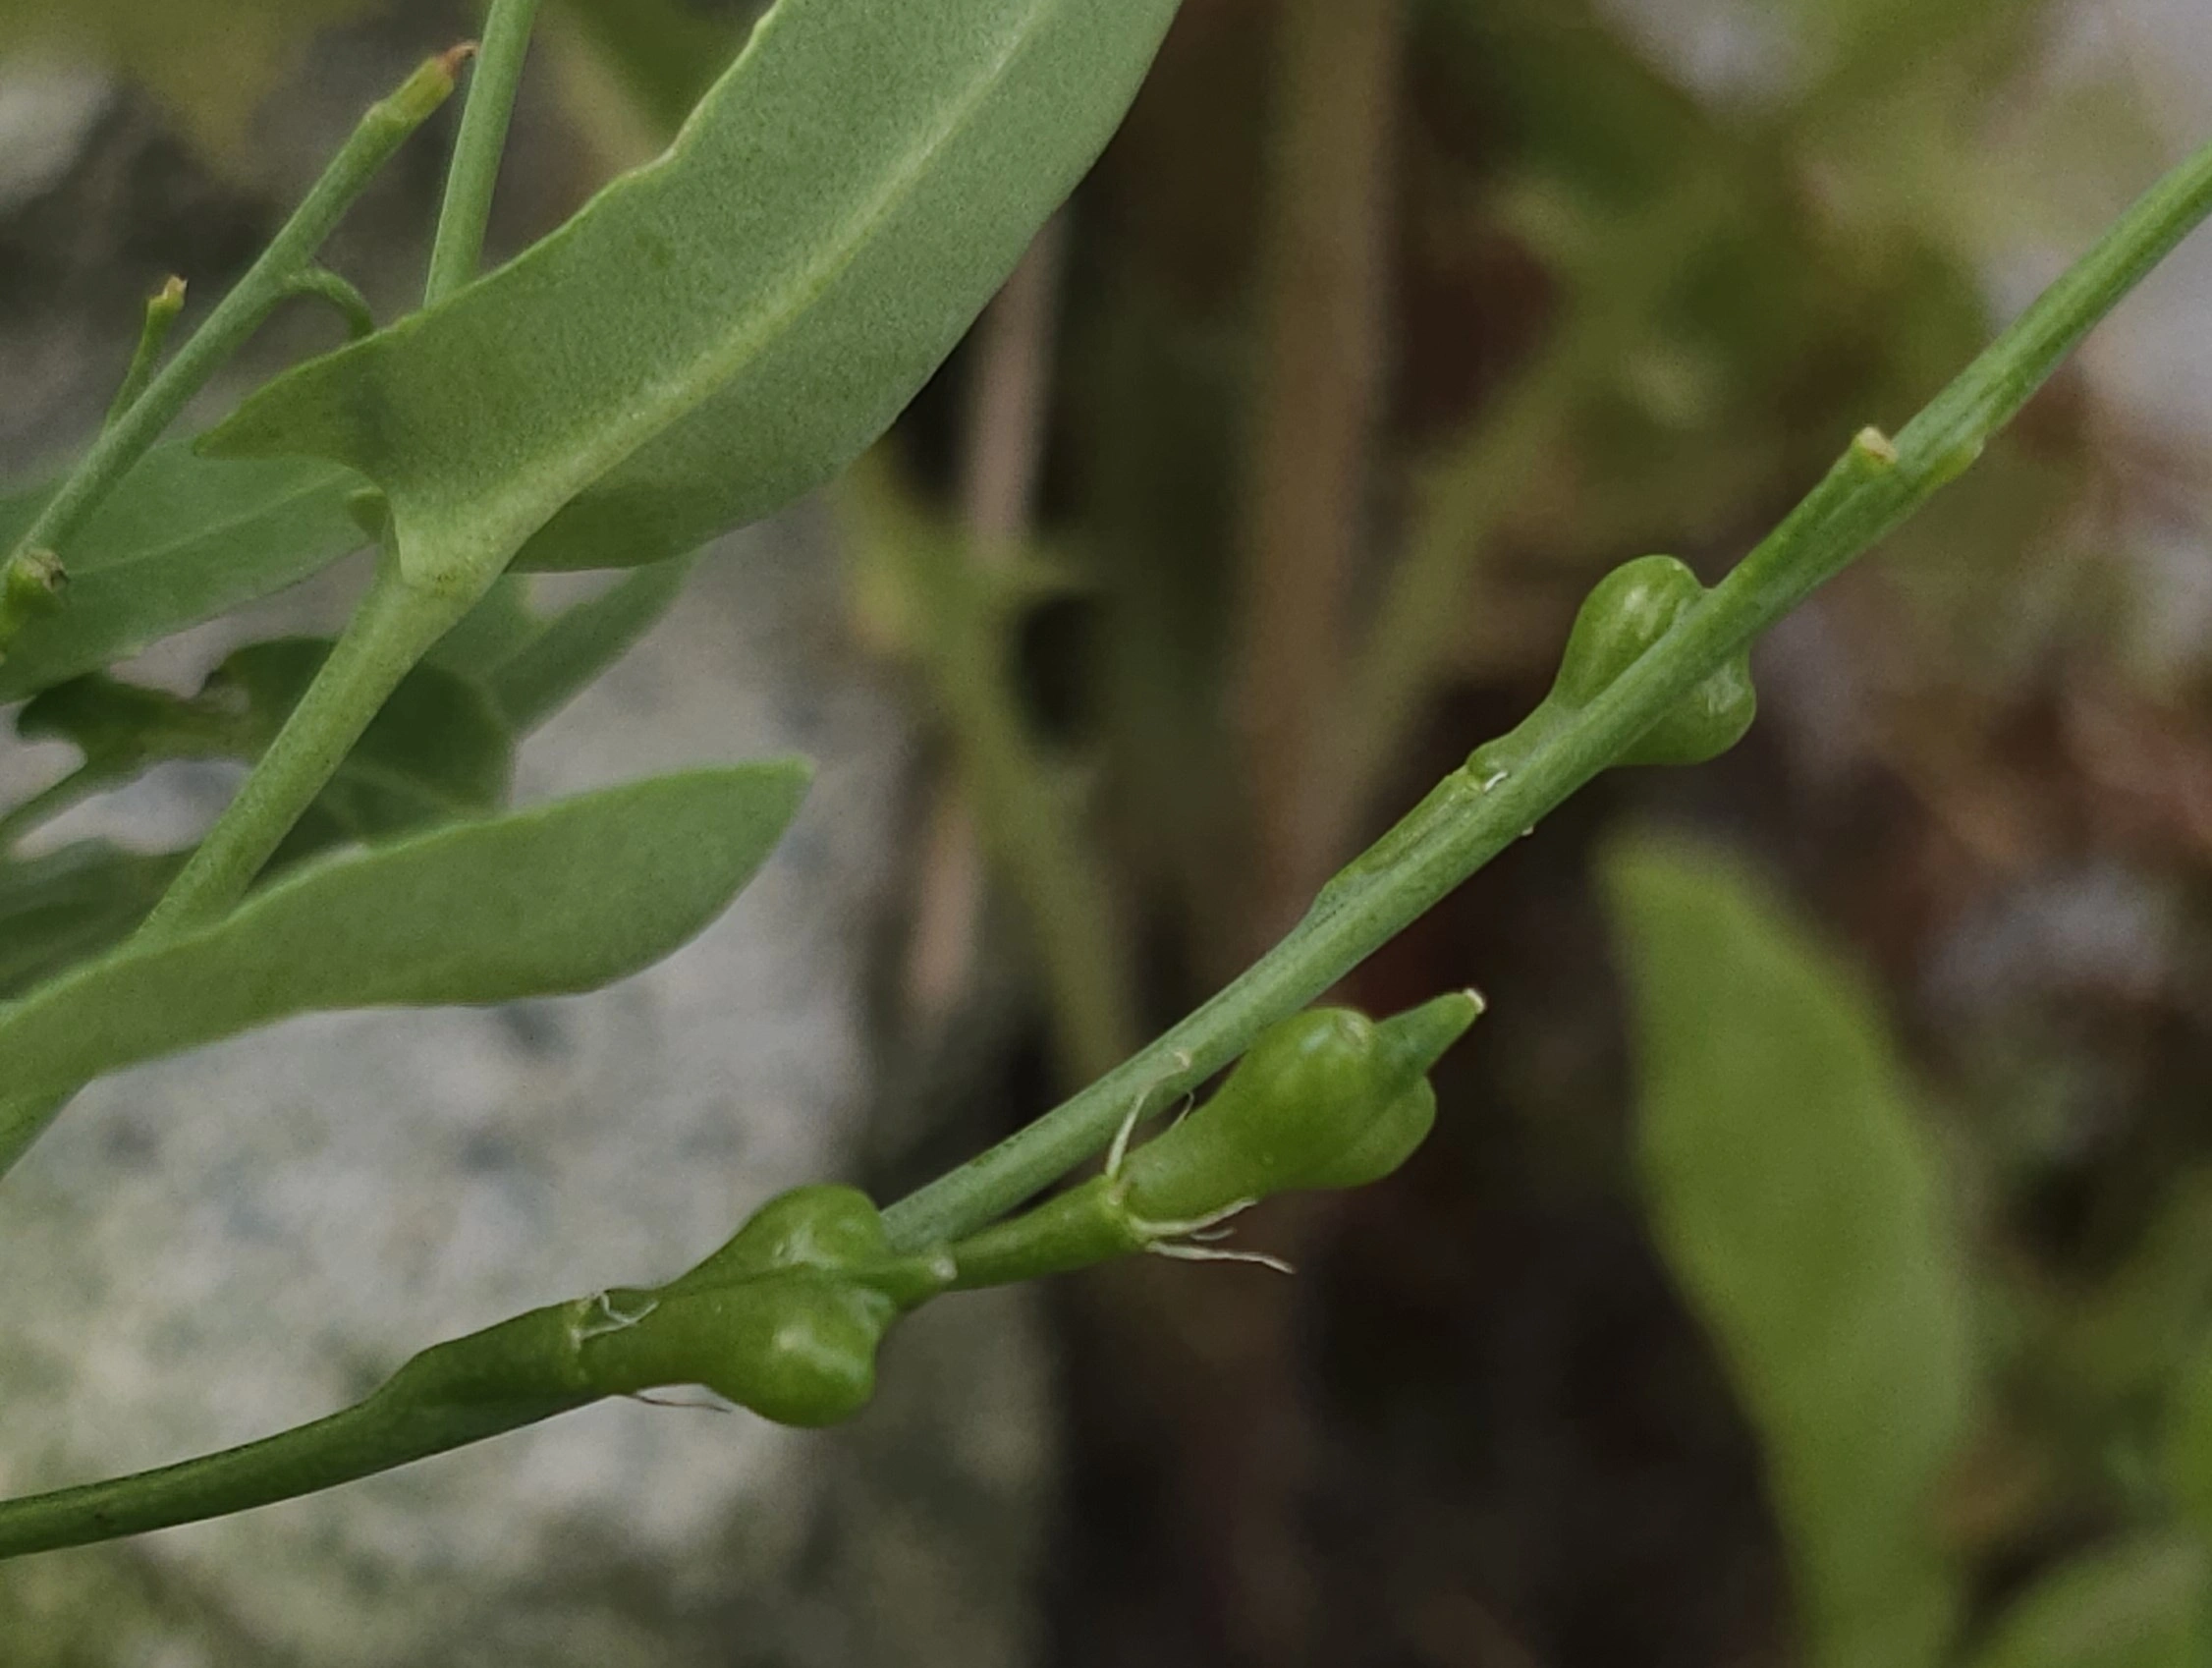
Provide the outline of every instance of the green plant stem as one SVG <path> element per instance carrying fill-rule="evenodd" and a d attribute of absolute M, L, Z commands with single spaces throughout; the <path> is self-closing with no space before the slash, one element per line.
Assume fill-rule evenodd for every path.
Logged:
<path fill-rule="evenodd" d="M 138 399 L 100 434 L 67 480 L 18 541 L 0 578 L 0 593 L 16 590 L 21 577 L 54 561 L 107 496 L 309 267 L 313 255 L 377 171 L 453 91 L 457 67 L 472 48 L 457 48 L 420 66 L 393 94 L 371 107 L 300 206 L 242 279 Z M 0 651 L 21 620 L 0 620 Z"/>
<path fill-rule="evenodd" d="M 0 1504 L 0 1559 L 98 1542 L 231 1514 L 327 1489 L 542 1420 L 598 1398 L 585 1396 L 543 1404 L 493 1403 L 449 1408 L 404 1409 L 380 1407 L 374 1399 L 260 1441 L 147 1472 Z"/>
<path fill-rule="evenodd" d="M 411 583 L 388 553 L 330 655 L 238 794 L 139 930 L 159 934 L 188 928 L 223 915 L 240 899 L 300 817 L 325 786 L 393 691 L 435 642 L 472 606 L 484 586 L 462 591 L 432 590 Z"/>
<path fill-rule="evenodd" d="M 2212 144 L 2162 179 L 2061 279 L 1891 442 L 1867 430 L 1793 513 L 1661 640 L 1501 778 L 1455 771 L 1370 850 L 1328 882 L 1297 926 L 1236 980 L 1155 1041 L 1035 1123 L 885 1212 L 893 1243 L 906 1249 L 958 1237 L 983 1226 L 1108 1146 L 1132 1105 L 1164 1085 L 1188 1088 L 1234 1059 L 1261 1029 L 1318 996 L 1622 754 L 1662 713 L 1962 473 L 2092 327 L 2212 210 Z"/>
<path fill-rule="evenodd" d="M 373 333 L 376 327 L 373 311 L 359 290 L 340 274 L 318 265 L 310 265 L 297 274 L 286 286 L 285 296 L 322 301 L 336 310 L 345 322 L 350 340 L 358 340 Z"/>
<path fill-rule="evenodd" d="M 434 305 L 476 276 L 507 135 L 539 0 L 493 0 L 457 139 L 428 268 L 424 306 Z"/>
<path fill-rule="evenodd" d="M 990 852 L 1019 898 L 1035 949 L 1051 1011 L 1058 1063 L 1074 1083 L 1123 1057 L 1140 1032 L 1132 1012 L 1128 969 L 1110 887 L 1047 760 L 1040 756 L 1003 671 L 1007 646 L 1004 609 L 992 606 L 987 574 L 941 575 L 936 603 L 950 615 L 933 634 L 928 658 L 930 680 L 956 746 L 960 777 L 977 811 Z"/>
<path fill-rule="evenodd" d="M 584 1302 L 534 1310 L 418 1354 L 371 1396 L 331 1416 L 252 1443 L 122 1477 L 0 1503 L 0 1559 L 100 1541 L 252 1508 L 334 1486 L 514 1429 L 587 1404 L 605 1393 L 572 1382 L 581 1338 L 575 1321 Z"/>
<path fill-rule="evenodd" d="M 1152 1109 L 1243 1052 L 1262 1028 L 1305 1004 L 1614 760 L 1694 686 L 1959 474 L 2095 322 L 2212 209 L 2212 146 L 2142 197 L 2087 256 L 1892 442 L 1865 430 L 1802 503 L 1676 627 L 1571 717 L 1525 748 L 1490 746 L 1479 756 L 1512 759 L 1511 769 L 1456 770 L 1378 844 L 1329 881 L 1298 926 L 1244 974 L 1182 1024 L 1031 1127 L 885 1213 L 895 1247 L 912 1251 L 948 1245 L 998 1217 L 1110 1142 L 1131 1111 Z M 535 1420 L 595 1398 L 604 1379 L 570 1372 L 589 1344 L 569 1305 L 531 1312 L 415 1358 L 384 1389 L 353 1409 L 263 1442 L 131 1477 L 0 1504 L 0 1556 L 74 1544 L 238 1510 L 351 1479 Z M 439 598 L 434 609 L 387 567 L 331 662 L 350 657 L 360 669 L 340 675 L 298 748 L 332 742 L 398 651 L 439 612 L 448 626 L 473 597 Z M 245 825 L 229 844 L 243 852 L 290 815 L 242 808 L 246 794 L 225 820 Z M 191 900 L 201 909 L 257 867 L 226 859 Z M 312 770 L 287 763 L 269 770 L 289 800 L 317 787 Z"/>
<path fill-rule="evenodd" d="M 1470 433 L 1423 473 L 1416 515 L 1356 658 L 1334 729 L 1329 783 L 1345 817 L 1355 819 L 1387 776 L 1449 664 L 1488 544 L 1522 483 L 1552 448 L 1575 410 L 1651 327 L 1653 313 L 1689 259 L 1736 205 L 1703 177 L 1652 205 L 1626 232 L 1612 265 L 1625 276 L 1593 303 L 1583 305 Z"/>
<path fill-rule="evenodd" d="M 1033 737 L 1009 672 L 1014 612 L 1006 605 L 1012 573 L 1030 543 L 1049 412 L 1059 296 L 1065 264 L 1065 221 L 1047 223 L 984 318 L 979 334 L 976 391 L 968 421 L 963 538 L 941 551 L 917 543 L 906 553 L 931 616 L 923 656 L 955 744 L 963 785 L 974 806 L 991 856 L 1019 898 L 1045 985 L 1059 1065 L 1070 1083 L 1082 1083 L 1126 1056 L 1142 1036 L 1133 1009 L 1134 981 L 1111 888 L 1076 807 Z"/>
<path fill-rule="evenodd" d="M 140 336 L 123 380 L 104 421 L 111 426 L 138 400 L 153 377 L 172 329 L 183 308 L 187 288 L 184 279 L 173 274 L 145 305 Z"/>
<path fill-rule="evenodd" d="M 1259 239 L 1259 354 L 1239 532 L 1229 692 L 1246 806 L 1247 880 L 1238 934 L 1213 947 L 1213 972 L 1233 970 L 1284 928 L 1344 851 L 1343 796 L 1330 770 L 1331 715 L 1344 682 L 1347 615 L 1357 554 L 1368 532 L 1374 430 L 1380 406 L 1398 92 L 1408 8 L 1399 0 L 1286 0 L 1276 40 L 1269 176 Z"/>

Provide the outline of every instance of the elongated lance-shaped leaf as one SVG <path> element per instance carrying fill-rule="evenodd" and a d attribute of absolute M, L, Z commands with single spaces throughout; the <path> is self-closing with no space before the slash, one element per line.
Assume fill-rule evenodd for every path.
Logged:
<path fill-rule="evenodd" d="M 212 618 L 303 580 L 365 541 L 345 504 L 358 479 L 328 465 L 296 461 L 236 463 L 199 459 L 186 442 L 157 446 L 128 474 L 70 546 L 67 604 L 27 624 L 0 662 L 0 702 L 12 701 L 127 656 L 163 637 Z M 51 493 L 43 488 L 0 499 L 0 551 L 12 545 Z"/>
<path fill-rule="evenodd" d="M 602 594 L 574 605 L 543 623 L 533 635 L 483 676 L 501 715 L 517 733 L 526 733 L 544 723 L 638 642 L 678 599 L 693 566 L 689 559 L 677 558 L 636 571 Z"/>
<path fill-rule="evenodd" d="M 510 265 L 368 340 L 301 367 L 254 396 L 205 442 L 224 457 L 308 453 L 357 467 L 388 494 L 402 567 L 419 584 L 505 564 L 535 533 L 525 560 L 548 568 L 646 561 L 688 550 L 718 530 L 765 515 L 832 475 L 879 434 L 947 354 L 1120 122 L 1177 7 L 1170 0 L 780 0 L 661 159 L 612 185 L 566 226 Z"/>
<path fill-rule="evenodd" d="M 1686 1296 L 1713 1336 L 1764 1451 L 1771 1493 L 1796 1575 L 1808 1662 L 1816 1668 L 1937 1668 L 1955 1626 L 1962 1588 L 1937 1540 L 1935 1491 L 1963 1431 L 1971 1380 L 1964 1274 L 1932 1145 L 1916 1126 L 1906 1084 L 1879 1018 L 1843 970 L 1744 875 L 1716 856 L 1640 843 L 1616 854 L 1608 878 L 1624 943 L 1640 1075 L 1639 1157 L 1655 1237 Z"/>
<path fill-rule="evenodd" d="M 809 774 L 803 762 L 789 760 L 687 773 L 583 796 L 484 822 L 466 823 L 310 867 L 261 894 L 216 924 L 176 937 L 130 943 L 0 1009 L 0 1069 L 11 1100 L 61 1090 L 121 1067 L 223 1037 L 302 1012 L 388 1005 L 481 1004 L 592 989 L 648 966 L 689 940 L 719 915 L 768 855 L 796 810 Z"/>

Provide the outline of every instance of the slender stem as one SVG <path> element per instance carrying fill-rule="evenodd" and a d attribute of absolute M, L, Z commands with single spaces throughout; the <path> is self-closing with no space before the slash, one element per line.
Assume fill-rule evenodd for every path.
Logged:
<path fill-rule="evenodd" d="M 150 1471 L 0 1503 L 0 1559 L 105 1540 L 241 1511 L 326 1489 L 571 1411 L 607 1393 L 581 1383 L 575 1364 L 582 1339 L 576 1324 L 580 1305 L 560 1305 L 533 1310 L 417 1354 L 371 1396 L 333 1415 L 253 1442 Z"/>
<path fill-rule="evenodd" d="M 434 305 L 471 280 L 476 274 L 517 91 L 539 0 L 493 0 L 451 165 L 428 270 L 424 305 Z"/>
<path fill-rule="evenodd" d="M 1382 841 L 1330 881 L 1293 931 L 1244 974 L 1182 1024 L 1047 1117 L 886 1213 L 896 1247 L 920 1250 L 965 1238 L 1115 1139 L 1132 1104 L 1156 1104 L 1239 1054 L 1261 1029 L 1319 993 L 1612 761 L 1695 685 L 1960 473 L 2091 326 L 2212 209 L 2212 146 L 2141 198 L 2104 240 L 1893 442 L 1864 430 L 1816 488 L 1720 585 L 1601 693 L 1514 757 L 1511 772 L 1454 771 Z M 632 1386 L 589 1368 L 576 1306 L 556 1306 L 423 1353 L 359 1407 L 265 1441 L 151 1473 L 0 1505 L 0 1556 L 84 1542 L 240 1509 L 329 1485 L 496 1433 Z M 380 678 L 403 676 L 415 639 L 442 632 L 474 598 L 427 598 L 409 589 L 388 563 L 316 689 L 330 686 L 310 723 L 294 714 L 301 760 L 265 758 L 270 809 L 248 809 L 244 793 L 208 848 L 242 853 L 275 839 L 321 783 L 313 767 L 365 706 Z M 229 856 L 171 914 L 214 907 L 258 866 Z M 653 1325 L 650 1312 L 622 1325 Z"/>
<path fill-rule="evenodd" d="M 1341 697 L 1353 569 L 1370 521 L 1370 465 L 1380 395 L 1394 127 L 1406 9 L 1401 0 L 1290 0 L 1283 9 L 1274 84 L 1274 155 L 1262 231 L 1261 359 L 1244 495 L 1231 685 L 1248 816 L 1248 895 L 1241 901 L 1242 940 L 1215 946 L 1216 969 L 1235 968 L 1286 926 L 1346 848 L 1342 798 L 1328 768 L 1331 708 Z"/>
<path fill-rule="evenodd" d="M 963 502 L 966 538 L 935 562 L 925 549 L 910 553 L 933 616 L 925 661 L 955 743 L 963 785 L 974 805 L 989 850 L 1020 901 L 1045 986 L 1059 1065 L 1073 1084 L 1102 1072 L 1131 1051 L 1142 1035 L 1133 1010 L 1134 979 L 1110 885 L 1069 796 L 1061 791 L 1031 736 L 1008 671 L 1005 579 L 1029 542 L 1043 460 L 1066 228 L 1059 219 L 1049 222 L 987 313 L 980 334 L 978 378 L 968 417 Z"/>
<path fill-rule="evenodd" d="M 1069 796 L 1053 781 L 1050 763 L 1040 756 L 1003 671 L 1006 644 L 1002 611 L 983 593 L 989 581 L 973 574 L 943 577 L 939 605 L 954 617 L 939 624 L 928 658 L 931 682 L 956 746 L 961 783 L 976 808 L 987 848 L 1018 897 L 1035 951 L 1051 1015 L 1057 1065 L 1076 1083 L 1124 1057 L 1140 1034 L 1131 1004 L 1133 985 L 1112 891 Z"/>
<path fill-rule="evenodd" d="M 350 340 L 358 340 L 373 333 L 376 327 L 373 311 L 365 298 L 356 286 L 336 272 L 318 265 L 309 265 L 295 275 L 285 288 L 287 298 L 304 298 L 321 301 L 337 311 L 345 322 Z"/>
<path fill-rule="evenodd" d="M 145 305 L 140 336 L 132 360 L 104 421 L 111 426 L 139 399 L 152 378 L 172 329 L 183 308 L 187 286 L 182 278 L 173 274 Z"/>
<path fill-rule="evenodd" d="M 1623 355 L 1650 328 L 1653 310 L 1680 275 L 1685 261 L 1711 238 L 1717 220 L 1738 205 L 1709 180 L 1702 177 L 1657 202 L 1626 230 L 1608 271 L 1622 275 L 1570 318 L 1474 429 L 1427 472 L 1404 552 L 1391 571 L 1336 717 L 1329 782 L 1345 816 L 1357 818 L 1398 760 L 1409 733 L 1434 694 L 1462 633 L 1486 548 L 1521 488 L 1597 379 L 1612 374 Z"/>
<path fill-rule="evenodd" d="M 594 1398 L 533 1406 L 496 1403 L 474 1408 L 385 1409 L 373 1399 L 256 1442 L 146 1472 L 0 1504 L 0 1559 L 93 1543 L 235 1513 L 337 1486 L 544 1419 Z"/>
<path fill-rule="evenodd" d="M 99 435 L 75 471 L 18 541 L 0 578 L 0 589 L 12 589 L 18 575 L 56 558 L 130 470 L 286 294 L 356 198 L 400 145 L 452 93 L 457 68 L 472 48 L 457 48 L 425 63 L 393 93 L 370 109 L 301 205 L 246 274 L 137 401 Z M 0 618 L 0 649 L 4 649 L 11 622 Z"/>
<path fill-rule="evenodd" d="M 410 583 L 389 554 L 325 663 L 238 794 L 152 912 L 141 931 L 156 934 L 185 929 L 219 917 L 240 899 L 393 692 L 425 652 L 472 606 L 482 587 L 463 592 L 431 591 Z"/>
<path fill-rule="evenodd" d="M 1334 877 L 1290 933 L 1220 993 L 1137 1054 L 1036 1122 L 885 1212 L 894 1243 L 909 1248 L 960 1237 L 991 1221 L 1108 1145 L 1135 1092 L 1165 1083 L 1191 1084 L 1235 1058 L 1262 1029 L 1320 994 L 1606 767 L 1665 710 L 1963 472 L 2096 322 L 2212 211 L 2212 145 L 2165 177 L 2124 214 L 2091 250 L 1891 442 L 1865 431 L 1813 492 L 1669 634 L 1500 781 L 1455 771 L 1368 853 Z"/>

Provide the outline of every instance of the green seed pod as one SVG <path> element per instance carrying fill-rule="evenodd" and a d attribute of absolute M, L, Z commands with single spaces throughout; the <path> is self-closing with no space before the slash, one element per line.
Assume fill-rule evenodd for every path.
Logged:
<path fill-rule="evenodd" d="M 1393 1172 L 1415 1150 L 1435 1121 L 1435 1100 L 1424 1074 L 1482 1011 L 1472 993 L 1454 993 L 1377 1025 L 1348 1009 L 1312 1009 L 1274 1026 L 1252 1045 L 1212 1099 L 1089 1182 L 951 1248 L 959 1287 L 980 1287 L 1070 1271 L 1142 1250 L 1194 1257 L 1240 1255 L 1174 1242 L 1277 1192 L 1358 1187 Z"/>
<path fill-rule="evenodd" d="M 901 1309 L 898 1303 L 879 1292 L 813 1268 L 791 1268 L 704 1289 L 644 1293 L 610 1293 L 600 1303 L 602 1312 L 579 1352 L 592 1388 L 603 1394 L 629 1394 L 674 1384 L 699 1384 L 777 1422 L 810 1427 L 832 1423 L 857 1414 L 873 1393 L 876 1348 Z"/>
<path fill-rule="evenodd" d="M 878 1209 L 865 1195 L 845 1186 L 811 1186 L 789 1191 L 763 1204 L 729 1242 L 686 1274 L 658 1289 L 611 1291 L 584 1305 L 576 1323 L 578 1360 L 590 1386 L 601 1394 L 630 1394 L 671 1384 L 700 1384 L 778 1422 L 816 1426 L 852 1417 L 872 1394 L 875 1353 L 882 1337 L 901 1313 L 949 1287 L 956 1271 L 946 1255 L 902 1256 L 890 1251 Z"/>
<path fill-rule="evenodd" d="M 1595 699 L 1668 633 L 1705 593 L 1690 570 L 1673 556 L 1651 555 L 1626 563 L 1597 583 L 1579 609 L 1551 693 L 1535 712 L 1512 734 L 1477 750 L 1469 761 L 1469 771 L 1484 782 L 1508 773 L 1546 734 Z M 1755 717 L 1756 701 L 1746 650 L 1706 678 L 1666 712 L 1613 762 L 1620 764 L 1693 764 L 1715 758 L 1740 741 Z"/>
<path fill-rule="evenodd" d="M 788 1191 L 761 1205 L 724 1246 L 665 1289 L 666 1293 L 719 1285 L 797 1266 L 842 1271 L 887 1260 L 891 1256 L 879 1211 L 867 1195 L 847 1186 L 812 1185 Z"/>
<path fill-rule="evenodd" d="M 1435 1122 L 1437 1108 L 1434 1090 L 1425 1079 L 1391 1102 L 1355 1140 L 1340 1150 L 1328 1172 L 1307 1179 L 1306 1187 L 1348 1191 L 1383 1179 L 1401 1167 L 1425 1140 Z"/>
<path fill-rule="evenodd" d="M 1409 1097 L 1430 1067 L 1480 1013 L 1480 1003 L 1466 992 L 1447 995 L 1379 1025 L 1349 1009 L 1312 1009 L 1272 1028 L 1248 1051 L 1214 1097 L 1165 1134 L 1132 1153 L 1123 1172 L 1123 1198 L 1131 1212 L 1148 1221 L 1192 1221 L 1283 1192 L 1357 1186 L 1389 1173 L 1410 1155 L 1433 1122 L 1433 1098 Z"/>

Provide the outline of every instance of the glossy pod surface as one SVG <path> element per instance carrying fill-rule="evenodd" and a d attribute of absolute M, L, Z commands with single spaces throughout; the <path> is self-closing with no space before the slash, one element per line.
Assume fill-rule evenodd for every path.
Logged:
<path fill-rule="evenodd" d="M 1580 607 L 1552 689 L 1543 703 L 1513 733 L 1476 751 L 1468 763 L 1478 781 L 1511 771 L 1565 721 L 1591 703 L 1666 636 L 1707 593 L 1692 572 L 1674 556 L 1650 555 L 1628 562 L 1597 583 Z M 1720 756 L 1742 739 L 1756 715 L 1747 647 L 1695 686 L 1611 762 L 1622 765 L 1695 764 Z"/>

